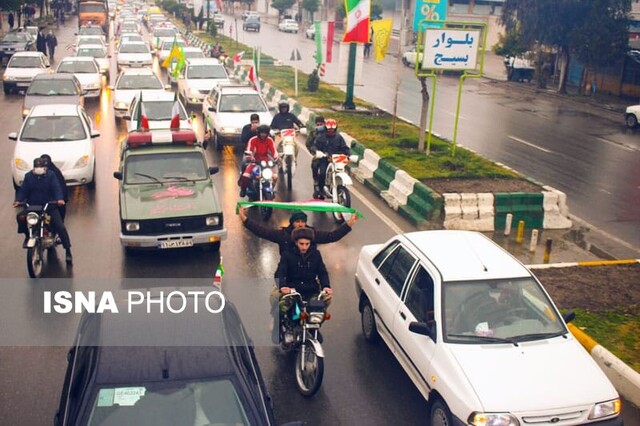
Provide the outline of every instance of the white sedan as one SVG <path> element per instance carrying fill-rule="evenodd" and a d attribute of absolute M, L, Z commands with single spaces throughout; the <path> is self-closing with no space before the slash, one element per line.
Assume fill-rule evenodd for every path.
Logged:
<path fill-rule="evenodd" d="M 428 403 L 426 424 L 437 425 L 467 424 L 472 425 L 521 425 L 539 423 L 618 425 L 621 403 L 618 394 L 602 370 L 569 331 L 566 324 L 576 315 L 560 313 L 536 277 L 514 257 L 484 235 L 476 232 L 447 230 L 415 232 L 395 236 L 385 243 L 362 247 L 357 264 L 355 280 L 364 337 L 370 341 L 383 340 Z"/>
<path fill-rule="evenodd" d="M 72 56 L 63 58 L 59 63 L 55 73 L 64 74 L 74 74 L 80 83 L 84 93 L 85 98 L 99 98 L 102 86 L 102 76 L 100 68 L 96 61 L 93 57 L 75 57 Z"/>
<path fill-rule="evenodd" d="M 138 68 L 151 67 L 153 63 L 153 58 L 147 44 L 143 42 L 128 42 L 120 44 L 117 54 L 117 64 L 118 70 L 128 67 L 131 68 Z"/>
<path fill-rule="evenodd" d="M 160 43 L 160 47 L 157 51 L 158 60 L 160 64 L 168 57 L 173 47 L 174 41 L 175 41 L 179 48 L 184 48 L 187 46 L 186 42 L 181 38 L 174 40 L 165 40 Z"/>
<path fill-rule="evenodd" d="M 92 123 L 82 106 L 58 104 L 56 105 L 37 105 L 32 108 L 18 133 L 10 133 L 7 138 L 16 141 L 13 158 L 11 164 L 14 187 L 21 186 L 26 173 L 31 170 L 34 159 L 46 153 L 50 155 L 54 163 L 61 171 L 67 184 L 71 186 L 87 184 L 91 186 L 95 185 L 95 150 L 94 139 L 101 134 L 92 128 Z"/>
<path fill-rule="evenodd" d="M 283 32 L 287 32 L 298 33 L 299 29 L 298 24 L 295 20 L 291 19 L 283 19 L 278 25 L 278 30 Z"/>
<path fill-rule="evenodd" d="M 163 90 L 170 86 L 165 86 L 155 73 L 149 68 L 141 69 L 126 69 L 121 72 L 115 82 L 114 86 L 111 86 L 114 109 L 114 114 L 116 118 L 122 118 L 127 115 L 132 99 L 142 91 L 153 90 Z"/>
<path fill-rule="evenodd" d="M 35 76 L 42 73 L 50 73 L 50 64 L 48 58 L 42 52 L 18 52 L 12 55 L 6 67 L 2 77 L 4 93 L 8 94 L 12 91 L 26 91 Z"/>

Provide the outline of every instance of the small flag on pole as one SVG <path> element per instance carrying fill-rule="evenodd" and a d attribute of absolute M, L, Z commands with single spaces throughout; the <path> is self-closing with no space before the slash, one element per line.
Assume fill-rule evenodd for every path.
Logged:
<path fill-rule="evenodd" d="M 175 129 L 180 129 L 180 109 L 179 102 L 177 96 L 177 92 L 175 92 L 174 98 L 174 102 L 172 108 L 171 114 L 172 118 L 170 124 L 170 129 L 174 130 Z"/>
<path fill-rule="evenodd" d="M 235 64 L 240 63 L 245 52 L 243 51 L 242 51 L 238 53 L 234 55 L 233 55 L 232 59 Z"/>
<path fill-rule="evenodd" d="M 214 277 L 213 285 L 217 287 L 221 288 L 222 278 L 224 274 L 224 268 L 222 262 L 222 257 L 221 257 L 217 268 Z"/>

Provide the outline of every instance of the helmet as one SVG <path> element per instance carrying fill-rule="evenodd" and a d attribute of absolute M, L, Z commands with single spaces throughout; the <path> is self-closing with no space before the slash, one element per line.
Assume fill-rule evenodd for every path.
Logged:
<path fill-rule="evenodd" d="M 280 112 L 289 112 L 290 108 L 288 101 L 282 100 L 278 103 L 278 109 Z M 282 110 L 286 108 L 286 111 L 284 111 Z"/>
<path fill-rule="evenodd" d="M 302 238 L 312 241 L 314 240 L 315 234 L 313 229 L 306 227 L 301 227 L 303 228 L 298 228 L 292 231 L 291 237 L 294 242 Z"/>
<path fill-rule="evenodd" d="M 266 135 L 265 138 L 269 135 L 270 131 L 270 127 L 267 125 L 259 125 L 257 129 L 257 134 L 259 138 L 261 134 L 265 134 Z M 262 139 L 264 139 L 263 137 Z"/>
<path fill-rule="evenodd" d="M 325 123 L 326 125 L 326 132 L 329 134 L 335 134 L 337 131 L 337 121 L 334 119 L 327 119 Z"/>

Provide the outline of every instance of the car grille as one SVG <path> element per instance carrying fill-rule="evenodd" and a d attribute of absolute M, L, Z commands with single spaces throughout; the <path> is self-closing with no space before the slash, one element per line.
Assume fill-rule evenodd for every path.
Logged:
<path fill-rule="evenodd" d="M 208 95 L 210 91 L 211 90 L 199 90 L 199 93 L 204 95 Z"/>
<path fill-rule="evenodd" d="M 524 424 L 531 425 L 543 425 L 566 424 L 575 424 L 575 422 L 581 419 L 584 414 L 582 411 L 574 411 L 570 412 L 567 412 L 543 415 L 531 415 L 522 417 Z"/>
<path fill-rule="evenodd" d="M 122 226 L 122 230 L 123 234 L 132 235 L 150 235 L 173 234 L 210 231 L 217 229 L 222 229 L 223 225 L 221 216 L 219 225 L 215 227 L 205 226 L 205 216 L 197 216 L 195 217 L 185 217 L 144 220 L 139 221 L 140 225 L 140 230 L 136 232 L 129 232 L 124 229 L 124 220 Z"/>

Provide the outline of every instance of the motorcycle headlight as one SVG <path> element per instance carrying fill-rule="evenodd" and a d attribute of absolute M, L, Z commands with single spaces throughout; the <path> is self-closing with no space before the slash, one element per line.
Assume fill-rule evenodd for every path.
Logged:
<path fill-rule="evenodd" d="M 125 227 L 126 230 L 130 232 L 135 232 L 140 230 L 140 226 L 139 222 L 126 222 Z"/>
<path fill-rule="evenodd" d="M 273 167 L 274 165 L 273 161 L 269 160 L 267 163 L 268 168 L 269 167 Z"/>
<path fill-rule="evenodd" d="M 87 155 L 85 155 L 78 159 L 74 166 L 74 168 L 80 168 L 85 167 L 88 165 L 89 161 L 89 156 Z"/>
<path fill-rule="evenodd" d="M 273 171 L 271 169 L 267 168 L 264 168 L 262 174 L 264 179 L 268 180 L 272 179 L 273 175 Z"/>
<path fill-rule="evenodd" d="M 210 217 L 206 217 L 205 224 L 206 222 L 206 226 L 215 226 L 219 225 L 220 221 L 220 218 L 217 216 L 208 216 Z"/>
<path fill-rule="evenodd" d="M 507 413 L 488 413 L 474 412 L 469 416 L 468 423 L 475 426 L 519 426 L 519 422 L 516 417 L 511 414 Z"/>
<path fill-rule="evenodd" d="M 39 222 L 40 218 L 39 214 L 38 214 L 34 212 L 29 212 L 26 217 L 27 224 L 30 226 L 34 226 L 35 225 Z"/>
<path fill-rule="evenodd" d="M 618 415 L 621 410 L 621 403 L 620 399 L 617 399 L 595 404 L 592 408 L 589 414 L 589 419 L 592 420 L 598 419 L 609 416 Z"/>
<path fill-rule="evenodd" d="M 27 162 L 22 159 L 18 158 L 16 158 L 15 161 L 16 168 L 19 170 L 26 171 L 30 170 L 31 168 Z"/>
<path fill-rule="evenodd" d="M 310 312 L 308 322 L 312 324 L 320 324 L 324 321 L 325 317 L 325 313 L 323 312 Z"/>
<path fill-rule="evenodd" d="M 264 168 L 264 167 L 268 166 L 267 165 L 266 161 L 262 160 L 260 163 L 260 166 Z"/>

